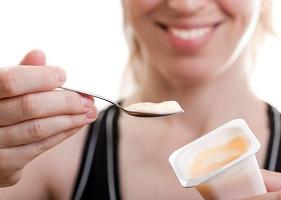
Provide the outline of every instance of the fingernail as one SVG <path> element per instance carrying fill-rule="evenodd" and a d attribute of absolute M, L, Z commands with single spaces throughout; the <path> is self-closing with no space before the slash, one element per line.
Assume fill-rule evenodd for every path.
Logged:
<path fill-rule="evenodd" d="M 66 79 L 66 75 L 65 71 L 61 68 L 57 67 L 56 74 L 57 75 L 57 79 L 60 83 L 64 83 Z"/>
<path fill-rule="evenodd" d="M 93 105 L 93 100 L 89 98 L 85 97 L 82 96 L 81 98 L 81 102 L 84 107 L 87 108 L 92 108 L 94 104 Z"/>
<path fill-rule="evenodd" d="M 86 113 L 86 118 L 91 119 L 95 119 L 97 115 L 96 112 L 96 110 L 92 110 Z"/>

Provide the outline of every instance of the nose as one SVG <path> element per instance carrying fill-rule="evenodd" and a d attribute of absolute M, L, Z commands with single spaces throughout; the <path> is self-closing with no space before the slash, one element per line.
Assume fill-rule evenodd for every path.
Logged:
<path fill-rule="evenodd" d="M 168 7 L 169 7 L 175 11 L 184 14 L 191 14 L 201 9 L 206 4 L 208 0 L 167 0 L 167 3 Z"/>

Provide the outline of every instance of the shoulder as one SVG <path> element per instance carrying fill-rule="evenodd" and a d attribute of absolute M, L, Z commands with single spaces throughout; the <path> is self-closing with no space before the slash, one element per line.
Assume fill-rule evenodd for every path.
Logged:
<path fill-rule="evenodd" d="M 32 170 L 37 169 L 38 173 L 42 173 L 44 175 L 43 180 L 46 180 L 46 188 L 48 188 L 53 195 L 53 199 L 69 199 L 75 182 L 76 177 L 80 164 L 80 159 L 87 134 L 89 126 L 85 126 L 73 136 L 63 142 L 42 155 L 35 160 L 34 161 L 27 170 Z"/>
<path fill-rule="evenodd" d="M 52 194 L 56 195 L 54 199 L 71 199 L 76 182 L 79 175 L 79 171 L 81 167 L 81 162 L 85 153 L 85 150 L 88 149 L 91 144 L 90 142 L 93 135 L 98 135 L 97 131 L 97 127 L 102 127 L 106 120 L 105 119 L 112 107 L 108 107 L 100 111 L 97 120 L 90 125 L 86 126 L 80 131 L 70 138 L 51 150 L 41 157 L 41 161 L 40 164 L 44 166 L 41 167 L 49 166 L 45 170 L 48 181 L 47 185 L 50 189 Z"/>
<path fill-rule="evenodd" d="M 279 110 L 279 109 L 272 105 L 268 103 L 267 102 L 268 110 L 268 114 L 271 115 L 281 115 L 280 111 Z"/>
<path fill-rule="evenodd" d="M 37 157 L 26 166 L 23 171 L 22 177 L 18 183 L 12 187 L 5 188 L 1 188 L 1 198 L 8 199 L 28 199 L 32 200 L 39 199 L 56 199 L 65 200 L 69 199 L 72 191 L 72 186 L 74 182 L 79 164 L 81 151 L 83 147 L 84 139 L 87 131 L 87 127 L 80 129 L 76 134 L 55 147 Z"/>
<path fill-rule="evenodd" d="M 273 171 L 276 171 L 281 172 L 281 114 L 279 110 L 272 106 L 273 105 L 268 104 L 268 110 L 267 110 L 269 126 L 271 133 L 270 139 L 269 142 L 269 153 L 270 155 L 268 159 L 268 168 Z"/>

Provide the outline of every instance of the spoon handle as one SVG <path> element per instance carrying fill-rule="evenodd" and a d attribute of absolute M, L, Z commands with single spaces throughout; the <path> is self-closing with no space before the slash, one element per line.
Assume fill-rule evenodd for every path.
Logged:
<path fill-rule="evenodd" d="M 94 94 L 89 92 L 87 92 L 80 90 L 70 88 L 66 87 L 59 87 L 64 90 L 65 90 L 79 93 L 84 95 L 88 95 L 89 96 L 98 98 L 108 102 L 114 105 L 123 110 L 123 108 L 118 104 L 114 102 L 113 101 L 99 95 Z"/>

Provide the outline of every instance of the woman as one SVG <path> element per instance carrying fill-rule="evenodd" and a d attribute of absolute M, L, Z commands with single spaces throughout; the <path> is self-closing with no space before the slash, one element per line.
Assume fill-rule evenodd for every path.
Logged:
<path fill-rule="evenodd" d="M 24 58 L 21 65 L 1 70 L 0 75 L 0 126 L 0 195 L 4 199 L 121 199 L 202 199 L 195 189 L 184 189 L 180 185 L 167 161 L 168 156 L 177 148 L 192 141 L 205 133 L 234 118 L 245 118 L 262 145 L 257 157 L 260 167 L 274 171 L 281 171 L 280 137 L 280 114 L 271 106 L 261 101 L 254 95 L 249 86 L 248 73 L 253 64 L 252 55 L 258 38 L 267 31 L 266 15 L 270 8 L 268 0 L 153 0 L 123 0 L 127 28 L 131 33 L 133 70 L 138 80 L 134 95 L 122 101 L 123 105 L 146 101 L 155 102 L 172 99 L 178 101 L 186 112 L 166 118 L 142 119 L 129 116 L 112 107 L 99 114 L 99 118 L 93 123 L 97 116 L 96 107 L 91 103 L 90 99 L 71 92 L 52 90 L 62 85 L 66 77 L 62 69 L 46 66 L 44 54 L 38 51 L 31 52 Z M 266 171 L 263 176 L 269 191 L 280 191 L 280 174 Z M 280 197 L 280 192 L 250 198 L 254 199 L 272 199 Z M 34 160 L 33 159 L 46 150 L 50 150 Z M 57 144 L 75 134 L 74 136 L 57 146 Z"/>

